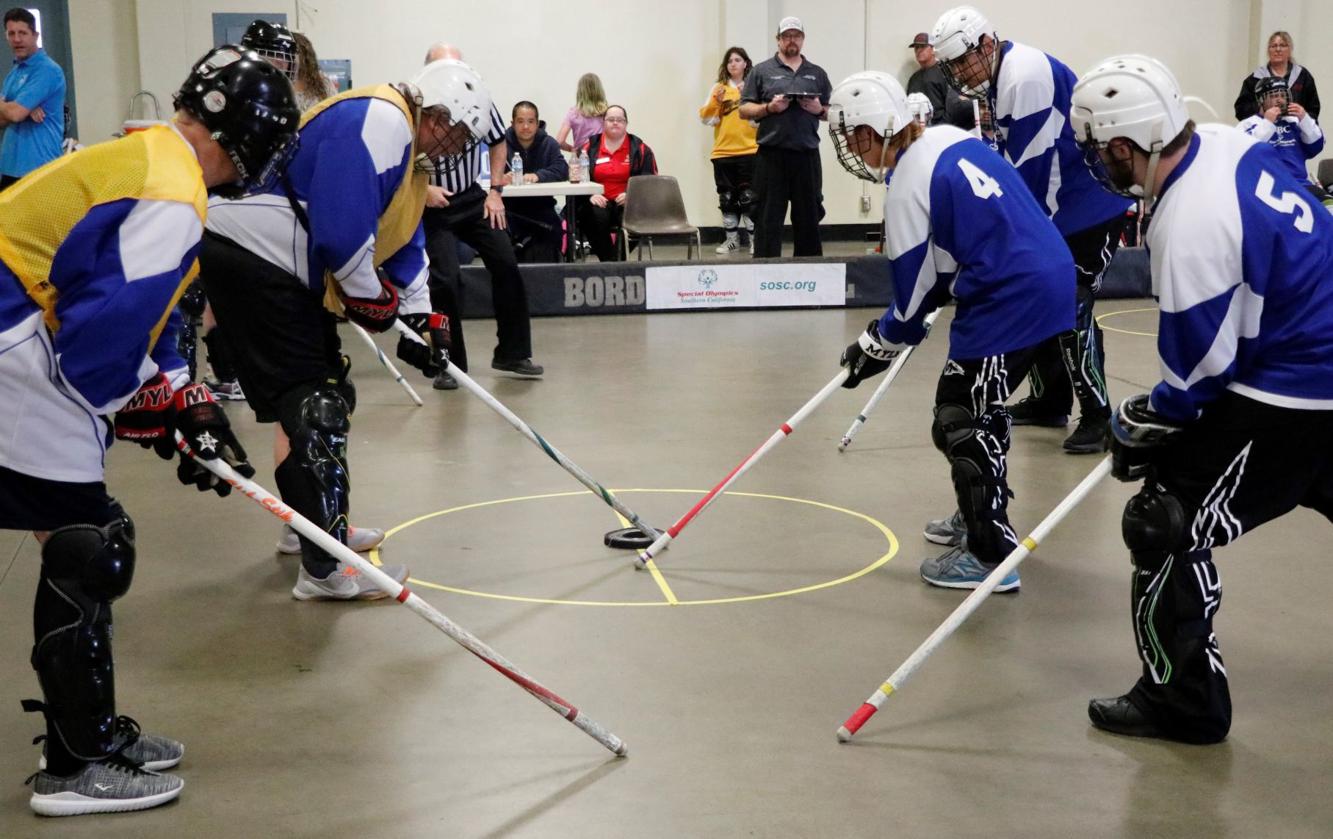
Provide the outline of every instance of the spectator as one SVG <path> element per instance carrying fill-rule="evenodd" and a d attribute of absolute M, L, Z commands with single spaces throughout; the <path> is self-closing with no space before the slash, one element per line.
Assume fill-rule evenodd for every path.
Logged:
<path fill-rule="evenodd" d="M 518 154 L 523 163 L 523 184 L 566 181 L 569 176 L 569 169 L 556 140 L 547 133 L 536 104 L 525 100 L 516 104 L 511 113 L 511 125 L 506 133 L 505 142 L 508 151 Z M 504 198 L 511 237 L 516 246 L 516 254 L 520 263 L 558 262 L 561 235 L 560 218 L 555 209 L 555 198 L 551 196 Z"/>
<path fill-rule="evenodd" d="M 948 85 L 927 32 L 917 33 L 909 47 L 913 50 L 919 68 L 909 78 L 906 89 L 909 94 L 918 93 L 924 94 L 929 100 L 933 111 L 930 124 L 948 123 L 967 131 L 973 130 L 976 122 L 972 102 Z"/>
<path fill-rule="evenodd" d="M 795 256 L 818 256 L 823 254 L 818 225 L 824 214 L 822 203 L 822 172 L 819 154 L 819 122 L 826 119 L 831 86 L 825 70 L 805 60 L 802 52 L 805 36 L 802 22 L 794 16 L 781 20 L 777 35 L 778 53 L 755 67 L 747 79 L 742 96 L 741 117 L 758 121 L 758 149 L 754 185 L 757 197 L 754 255 L 761 257 L 781 257 L 783 222 L 790 202 Z"/>
<path fill-rule="evenodd" d="M 580 223 L 595 253 L 602 262 L 616 261 L 619 249 L 611 240 L 611 233 L 619 228 L 623 219 L 628 178 L 638 175 L 657 173 L 655 157 L 650 147 L 634 134 L 628 133 L 627 111 L 620 105 L 609 105 L 606 111 L 604 132 L 591 136 L 585 145 L 590 163 L 590 180 L 603 184 L 604 194 L 590 196 L 588 202 L 580 207 Z"/>
<path fill-rule="evenodd" d="M 1320 103 L 1314 79 L 1309 70 L 1296 63 L 1293 58 L 1294 42 L 1287 31 L 1276 31 L 1269 37 L 1267 47 L 1268 61 L 1243 80 L 1240 92 L 1234 104 L 1235 118 L 1243 121 L 1253 114 L 1257 83 L 1262 79 L 1272 75 L 1286 79 L 1290 101 L 1299 104 L 1317 121 L 1320 111 Z"/>
<path fill-rule="evenodd" d="M 484 191 L 478 182 L 484 161 L 481 146 L 473 146 L 464 153 L 432 160 L 433 170 L 423 219 L 429 263 L 432 308 L 448 317 L 452 330 L 451 360 L 465 373 L 469 370 L 459 302 L 462 278 L 457 245 L 460 241 L 478 252 L 491 278 L 492 299 L 497 323 L 497 342 L 490 367 L 521 378 L 539 378 L 545 370 L 532 361 L 530 320 L 526 292 L 508 233 L 505 206 L 501 195 L 506 179 L 506 128 L 501 114 L 492 103 L 483 141 L 487 143 L 491 176 L 489 189 Z M 461 51 L 449 44 L 437 43 L 428 50 L 427 63 L 443 59 L 461 60 Z M 446 370 L 439 371 L 433 386 L 440 390 L 457 390 L 458 384 Z"/>
<path fill-rule="evenodd" d="M 1328 196 L 1323 189 L 1311 180 L 1306 169 L 1306 161 L 1318 155 L 1324 148 L 1324 136 L 1318 123 L 1300 104 L 1289 102 L 1286 80 L 1279 76 L 1269 76 L 1259 80 L 1256 89 L 1256 112 L 1237 126 L 1258 140 L 1268 143 L 1278 154 L 1288 172 L 1321 201 Z"/>
<path fill-rule="evenodd" d="M 729 48 L 719 68 L 718 77 L 699 113 L 704 123 L 714 127 L 714 144 L 711 159 L 726 239 L 714 252 L 724 255 L 740 248 L 739 230 L 742 225 L 752 233 L 753 222 L 750 216 L 754 201 L 753 180 L 755 156 L 758 150 L 755 125 L 739 115 L 741 90 L 753 64 L 745 50 L 739 46 Z M 749 244 L 753 253 L 753 238 Z"/>
<path fill-rule="evenodd" d="M 64 110 L 66 83 L 63 71 L 37 44 L 38 36 L 35 17 L 24 8 L 12 8 L 5 13 L 4 20 L 7 39 L 14 56 L 14 67 L 5 78 L 0 95 L 0 125 L 5 128 L 3 142 L 0 146 L 0 189 L 4 189 L 29 172 L 60 156 L 65 129 Z"/>
<path fill-rule="evenodd" d="M 588 138 L 603 131 L 603 118 L 607 110 L 607 98 L 600 78 L 594 73 L 585 73 L 578 81 L 575 105 L 570 108 L 558 130 L 556 139 L 562 151 L 574 151 L 581 148 L 587 142 Z"/>
<path fill-rule="evenodd" d="M 298 104 L 303 111 L 332 95 L 335 91 L 329 80 L 320 70 L 318 58 L 312 43 L 306 35 L 300 32 L 292 32 L 295 43 L 297 60 L 297 73 L 294 84 Z"/>

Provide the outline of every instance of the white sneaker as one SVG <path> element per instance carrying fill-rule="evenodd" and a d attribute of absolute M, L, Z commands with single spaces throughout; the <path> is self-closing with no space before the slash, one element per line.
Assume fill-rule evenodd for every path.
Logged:
<path fill-rule="evenodd" d="M 385 540 L 385 533 L 382 529 L 353 527 L 349 526 L 347 542 L 348 547 L 357 552 L 367 552 L 379 546 Z M 288 525 L 284 525 L 283 534 L 276 546 L 277 553 L 288 555 L 299 555 L 301 551 L 298 534 Z"/>
<path fill-rule="evenodd" d="M 336 570 L 325 579 L 317 579 L 310 576 L 302 565 L 298 573 L 298 579 L 292 591 L 294 599 L 305 601 L 310 600 L 376 600 L 388 597 L 389 593 L 379 588 L 355 567 L 339 562 Z M 405 565 L 386 565 L 379 569 L 400 584 L 404 582 L 410 574 Z"/>
<path fill-rule="evenodd" d="M 729 254 L 739 249 L 740 245 L 739 238 L 737 233 L 732 232 L 727 234 L 724 240 L 715 250 L 715 254 Z"/>

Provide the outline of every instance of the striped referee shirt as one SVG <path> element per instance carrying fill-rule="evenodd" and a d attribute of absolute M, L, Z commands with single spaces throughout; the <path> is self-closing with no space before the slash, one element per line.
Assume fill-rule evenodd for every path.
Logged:
<path fill-rule="evenodd" d="M 432 185 L 444 187 L 450 194 L 460 193 L 475 183 L 481 175 L 484 157 L 490 153 L 487 148 L 505 140 L 506 125 L 497 107 L 492 103 L 491 114 L 491 128 L 489 133 L 484 139 L 485 149 L 481 143 L 462 154 L 452 155 L 433 161 L 433 171 L 430 177 Z"/>

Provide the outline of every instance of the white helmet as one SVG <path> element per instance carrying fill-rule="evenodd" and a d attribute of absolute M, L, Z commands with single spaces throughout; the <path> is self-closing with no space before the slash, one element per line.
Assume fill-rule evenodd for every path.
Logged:
<path fill-rule="evenodd" d="M 462 61 L 451 59 L 441 59 L 425 66 L 409 82 L 420 92 L 420 104 L 423 109 L 442 107 L 448 110 L 450 124 L 464 124 L 476 142 L 484 139 L 490 127 L 491 97 L 480 76 L 469 66 Z"/>
<path fill-rule="evenodd" d="M 916 92 L 907 95 L 906 104 L 909 115 L 912 119 L 925 125 L 929 125 L 933 116 L 933 106 L 929 99 L 924 93 Z"/>
<path fill-rule="evenodd" d="M 1169 69 L 1159 61 L 1147 56 L 1131 54 L 1105 59 L 1080 79 L 1071 93 L 1070 123 L 1076 140 L 1085 151 L 1085 161 L 1105 185 L 1105 168 L 1097 151 L 1116 137 L 1126 138 L 1150 155 L 1147 183 L 1143 190 L 1136 189 L 1128 193 L 1151 198 L 1155 170 L 1162 148 L 1168 144 L 1186 127 L 1189 117 L 1178 83 Z"/>
<path fill-rule="evenodd" d="M 951 86 L 966 96 L 977 98 L 984 96 L 988 90 L 998 62 L 998 39 L 988 19 L 973 6 L 959 6 L 945 12 L 935 23 L 930 39 L 945 76 Z M 973 84 L 967 84 L 960 79 L 960 72 L 975 62 L 987 60 L 980 53 L 982 36 L 989 36 L 996 45 L 996 49 L 989 58 L 985 80 Z"/>
<path fill-rule="evenodd" d="M 828 129 L 841 165 L 852 175 L 879 183 L 883 178 L 879 167 L 872 171 L 851 144 L 851 137 L 858 126 L 867 125 L 882 137 L 885 143 L 911 121 L 907 95 L 897 79 L 886 73 L 875 71 L 864 71 L 851 75 L 834 87 L 830 96 L 828 115 Z"/>

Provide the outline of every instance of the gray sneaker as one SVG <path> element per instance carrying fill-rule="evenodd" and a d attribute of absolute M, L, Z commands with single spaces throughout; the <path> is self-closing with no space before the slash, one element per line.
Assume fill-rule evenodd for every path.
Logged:
<path fill-rule="evenodd" d="M 367 552 L 379 546 L 387 536 L 382 529 L 348 526 L 347 546 L 357 552 Z M 276 546 L 276 552 L 287 555 L 299 555 L 301 551 L 299 537 L 293 528 L 289 525 L 284 525 L 282 535 Z"/>
<path fill-rule="evenodd" d="M 989 566 L 982 563 L 963 546 L 957 546 L 937 557 L 925 559 L 921 564 L 919 572 L 924 582 L 934 586 L 958 589 L 977 589 L 997 566 Z M 993 590 L 996 594 L 1019 590 L 1021 584 L 1017 570 L 1009 572 Z"/>
<path fill-rule="evenodd" d="M 381 589 L 353 566 L 339 562 L 336 570 L 325 579 L 318 579 L 309 575 L 303 565 L 299 570 L 298 579 L 292 591 L 293 597 L 298 600 L 374 600 L 388 597 L 389 593 Z M 405 565 L 385 565 L 379 569 L 400 584 L 404 582 L 410 574 Z"/>
<path fill-rule="evenodd" d="M 104 760 L 89 764 L 71 777 L 60 777 L 41 771 L 30 777 L 33 789 L 29 804 L 33 811 L 42 816 L 65 816 L 142 810 L 158 806 L 179 797 L 185 782 L 177 776 L 146 770 L 119 754 L 114 754 Z"/>
<path fill-rule="evenodd" d="M 132 762 L 142 764 L 145 769 L 152 771 L 159 771 L 171 768 L 179 764 L 183 758 L 185 749 L 182 743 L 162 736 L 142 733 L 139 724 L 132 718 L 122 715 L 117 718 L 113 746 Z M 45 770 L 47 766 L 45 742 L 43 745 L 43 751 L 38 764 L 39 770 Z"/>
<path fill-rule="evenodd" d="M 960 510 L 956 510 L 949 518 L 929 521 L 925 527 L 923 533 L 924 538 L 931 543 L 953 547 L 960 545 L 966 533 L 966 525 Z"/>

